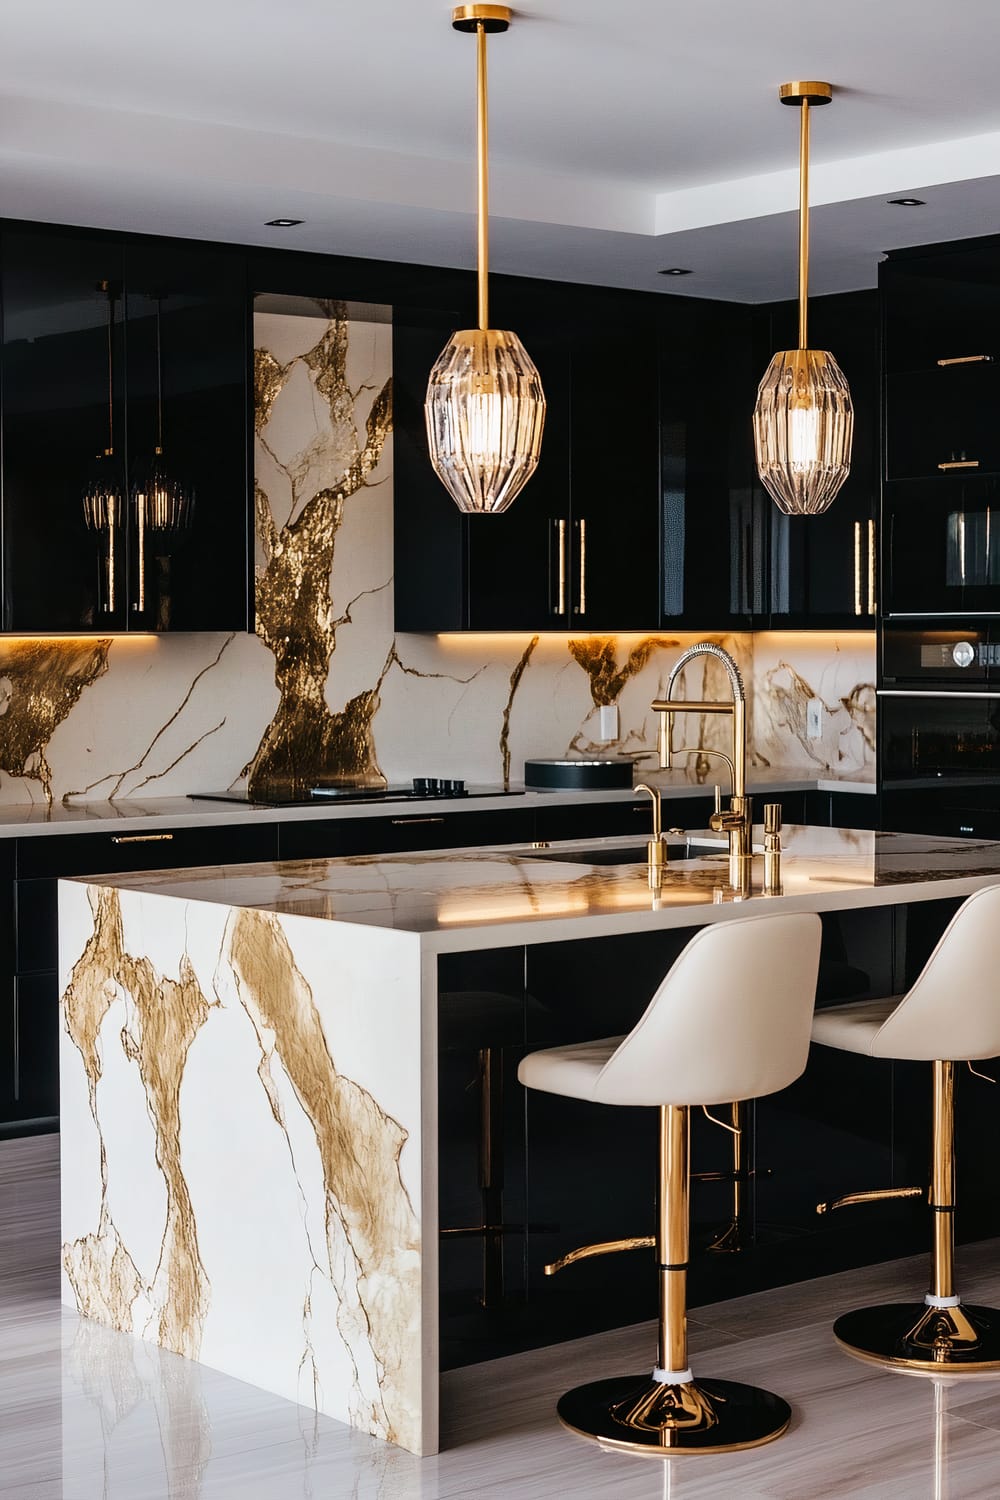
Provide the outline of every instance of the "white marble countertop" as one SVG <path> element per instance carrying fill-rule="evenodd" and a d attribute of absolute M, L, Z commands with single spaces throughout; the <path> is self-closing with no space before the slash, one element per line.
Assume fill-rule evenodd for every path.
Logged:
<path fill-rule="evenodd" d="M 121 831 L 144 828 L 153 823 L 162 828 L 227 826 L 339 818 L 368 818 L 408 810 L 419 812 L 464 811 L 475 812 L 532 806 L 580 805 L 633 799 L 634 791 L 528 791 L 523 796 L 487 794 L 414 801 L 335 803 L 319 801 L 314 805 L 265 807 L 178 797 L 63 804 L 0 804 L 0 838 L 96 831 L 109 824 Z M 811 790 L 876 794 L 875 770 L 816 774 L 804 768 L 750 767 L 747 773 L 748 793 L 753 796 L 780 789 L 786 791 Z M 699 782 L 692 771 L 681 769 L 666 772 L 637 770 L 637 778 L 659 786 L 665 798 L 710 794 L 719 776 L 713 771 L 704 782 Z M 724 772 L 720 781 L 728 796 L 728 777 Z M 514 793 L 524 790 L 514 785 Z"/>
<path fill-rule="evenodd" d="M 655 926 L 688 927 L 781 903 L 781 909 L 823 911 L 966 896 L 985 884 L 1000 883 L 1000 843 L 854 830 L 790 826 L 783 831 L 782 897 L 762 896 L 762 859 L 754 859 L 750 894 L 737 897 L 729 886 L 726 847 L 711 833 L 668 840 L 679 855 L 686 843 L 705 852 L 670 863 L 660 891 L 649 890 L 643 838 L 598 839 L 554 845 L 544 854 L 528 845 L 322 860 L 279 862 L 101 877 L 86 883 L 240 908 L 251 908 L 415 935 L 427 952 L 457 951 L 610 935 Z M 620 848 L 629 864 L 595 864 L 587 855 Z"/>

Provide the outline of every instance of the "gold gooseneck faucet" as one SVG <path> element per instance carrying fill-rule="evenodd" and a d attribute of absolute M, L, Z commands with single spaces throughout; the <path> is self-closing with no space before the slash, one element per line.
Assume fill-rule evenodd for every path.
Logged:
<path fill-rule="evenodd" d="M 746 696 L 740 670 L 732 656 L 716 643 L 707 641 L 694 644 L 682 653 L 670 674 L 665 698 L 654 700 L 650 706 L 660 717 L 657 745 L 660 769 L 671 767 L 673 716 L 679 713 L 722 714 L 732 716 L 732 757 L 729 761 L 732 780 L 732 792 L 729 809 L 718 809 L 710 816 L 710 827 L 715 831 L 726 831 L 729 837 L 730 883 L 734 890 L 748 889 L 752 853 L 752 829 L 751 802 L 746 793 Z M 732 701 L 707 701 L 673 700 L 673 691 L 676 680 L 689 662 L 700 656 L 709 656 L 719 661 L 727 673 L 732 693 Z"/>

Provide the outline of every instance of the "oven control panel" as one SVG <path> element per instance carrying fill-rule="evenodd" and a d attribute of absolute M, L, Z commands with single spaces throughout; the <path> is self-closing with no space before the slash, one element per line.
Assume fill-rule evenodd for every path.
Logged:
<path fill-rule="evenodd" d="M 1000 680 L 1000 628 L 989 623 L 969 621 L 957 628 L 913 628 L 886 621 L 882 643 L 882 679 L 886 684 L 931 689 L 951 683 L 964 688 L 987 685 Z"/>
<path fill-rule="evenodd" d="M 975 665 L 987 667 L 1000 665 L 1000 643 L 960 640 L 952 644 L 947 642 L 921 643 L 919 650 L 920 669 L 932 671 L 939 669 L 949 670 L 953 668 L 967 669 Z"/>

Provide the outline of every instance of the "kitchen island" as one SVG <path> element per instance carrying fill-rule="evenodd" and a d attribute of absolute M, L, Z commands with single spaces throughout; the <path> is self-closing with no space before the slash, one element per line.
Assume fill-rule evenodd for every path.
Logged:
<path fill-rule="evenodd" d="M 485 953 L 510 955 L 526 973 L 516 1004 L 554 1014 L 530 985 L 528 955 L 585 944 L 588 955 L 620 939 L 680 943 L 691 928 L 772 907 L 832 914 L 956 900 L 1000 879 L 1000 844 L 843 830 L 786 829 L 782 896 L 761 895 L 762 861 L 756 858 L 749 890 L 730 890 L 727 856 L 707 842 L 679 840 L 660 889 L 649 887 L 642 839 L 550 848 L 514 847 L 184 870 L 60 883 L 63 1300 L 85 1315 L 141 1336 L 425 1455 L 437 1451 L 439 1355 L 439 991 L 477 1020 L 476 989 L 440 977 Z M 621 1007 L 610 999 L 614 1030 L 626 1030 L 636 1017 L 623 980 Z M 522 1025 L 522 1041 L 553 1033 Z"/>

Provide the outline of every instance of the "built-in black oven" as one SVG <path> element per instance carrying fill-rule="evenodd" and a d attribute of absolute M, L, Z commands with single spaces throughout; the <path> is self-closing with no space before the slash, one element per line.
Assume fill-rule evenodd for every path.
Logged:
<path fill-rule="evenodd" d="M 883 630 L 878 708 L 880 815 L 883 829 L 1000 839 L 1000 621 L 981 618 L 925 627 L 914 621 L 886 621 Z"/>
<path fill-rule="evenodd" d="M 883 575 L 884 611 L 886 618 L 965 623 L 967 617 L 1000 615 L 1000 479 L 966 476 L 962 465 L 972 461 L 958 458 L 947 474 L 934 478 L 895 483 L 886 487 L 883 515 Z"/>

